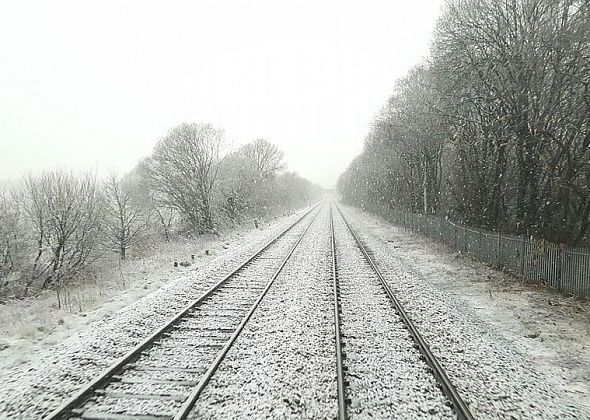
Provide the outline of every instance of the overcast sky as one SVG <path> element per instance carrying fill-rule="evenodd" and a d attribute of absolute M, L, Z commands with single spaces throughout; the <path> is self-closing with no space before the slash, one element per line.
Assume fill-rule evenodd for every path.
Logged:
<path fill-rule="evenodd" d="M 443 0 L 332 1 L 312 0 L 175 1 L 171 0 L 52 0 L 0 2 L 0 178 L 11 178 L 28 172 L 57 166 L 78 169 L 129 171 L 140 158 L 149 154 L 156 141 L 175 125 L 183 121 L 210 122 L 225 129 L 228 140 L 235 145 L 261 137 L 280 145 L 290 169 L 322 185 L 331 187 L 352 158 L 359 153 L 370 122 L 391 93 L 396 79 L 427 55 L 430 37 Z"/>

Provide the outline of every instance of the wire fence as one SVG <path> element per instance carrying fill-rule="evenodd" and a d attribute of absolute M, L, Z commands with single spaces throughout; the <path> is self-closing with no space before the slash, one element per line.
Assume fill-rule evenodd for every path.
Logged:
<path fill-rule="evenodd" d="M 582 297 L 590 297 L 590 250 L 551 243 L 544 240 L 537 240 L 519 236 L 505 236 L 500 234 L 459 225 L 443 218 L 380 208 L 374 210 L 381 216 L 414 232 L 419 232 L 449 245 L 500 270 L 519 275 L 538 283 L 546 284 L 557 290 Z"/>

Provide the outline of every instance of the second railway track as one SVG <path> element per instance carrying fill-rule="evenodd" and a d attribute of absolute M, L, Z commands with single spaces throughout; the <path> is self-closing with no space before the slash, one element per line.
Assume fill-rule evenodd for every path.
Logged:
<path fill-rule="evenodd" d="M 116 363 L 85 386 L 76 394 L 47 416 L 46 420 L 78 419 L 91 420 L 179 420 L 187 418 L 195 402 L 258 305 L 312 224 L 319 211 L 314 207 L 244 262 L 239 267 L 193 302 Z"/>
<path fill-rule="evenodd" d="M 332 205 L 330 215 L 333 285 L 335 309 L 336 357 L 339 420 L 351 417 L 406 418 L 420 418 L 424 417 L 474 419 L 468 407 L 460 396 L 415 326 L 395 296 L 380 272 L 371 254 L 336 205 Z"/>

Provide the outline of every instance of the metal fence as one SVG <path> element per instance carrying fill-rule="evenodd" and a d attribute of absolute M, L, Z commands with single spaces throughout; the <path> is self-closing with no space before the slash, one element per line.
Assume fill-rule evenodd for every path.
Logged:
<path fill-rule="evenodd" d="M 382 208 L 375 210 L 378 214 L 396 224 L 439 240 L 496 268 L 519 275 L 538 283 L 546 284 L 560 291 L 583 297 L 590 297 L 590 250 L 551 243 L 544 240 L 537 240 L 519 236 L 506 236 L 496 233 L 475 229 L 460 225 L 439 217 L 389 210 Z"/>

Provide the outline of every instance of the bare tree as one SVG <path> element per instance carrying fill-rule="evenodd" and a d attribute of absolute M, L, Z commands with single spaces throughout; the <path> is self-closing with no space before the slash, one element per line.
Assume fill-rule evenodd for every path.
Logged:
<path fill-rule="evenodd" d="M 585 177 L 590 150 L 585 140 L 588 135 L 587 112 L 584 96 L 589 82 L 588 57 L 590 46 L 587 1 L 511 0 L 500 2 L 489 0 L 463 0 L 450 2 L 438 26 L 434 47 L 434 60 L 445 86 L 445 96 L 450 100 L 447 108 L 454 119 L 449 128 L 464 140 L 456 146 L 468 148 L 468 154 L 460 151 L 462 160 L 478 156 L 479 162 L 471 167 L 480 173 L 473 184 L 479 187 L 471 200 L 476 207 L 473 212 L 487 215 L 491 225 L 497 224 L 500 214 L 509 215 L 508 223 L 516 223 L 517 227 L 553 235 L 563 231 L 563 221 L 575 221 L 583 211 L 588 193 Z M 505 184 L 509 173 L 517 179 L 513 185 Z M 462 178 L 474 173 L 472 169 L 466 166 Z M 478 210 L 476 202 L 481 202 L 484 206 Z M 552 233 L 550 225 L 559 228 Z"/>
<path fill-rule="evenodd" d="M 241 152 L 242 148 L 225 156 L 220 167 L 217 192 L 220 209 L 227 218 L 232 221 L 240 221 L 244 214 L 252 210 L 251 207 L 252 203 L 250 199 L 254 188 L 255 188 L 253 167 L 246 160 L 244 156 Z"/>
<path fill-rule="evenodd" d="M 150 180 L 153 190 L 164 198 L 167 204 L 177 209 L 192 228 L 198 231 L 214 231 L 214 224 L 212 208 L 212 192 L 218 173 L 223 143 L 223 131 L 215 128 L 210 124 L 184 123 L 173 129 L 163 138 L 157 144 L 151 158 L 143 163 L 142 167 L 144 172 Z"/>
<path fill-rule="evenodd" d="M 126 192 L 130 195 L 130 200 L 136 208 L 141 209 L 142 217 L 146 223 L 145 230 L 146 234 L 152 231 L 156 231 L 162 234 L 166 242 L 170 240 L 174 224 L 178 218 L 178 212 L 176 208 L 169 203 L 165 195 L 154 190 L 150 179 L 147 175 L 147 170 L 146 165 L 150 165 L 150 158 L 141 161 L 132 171 L 128 173 L 122 178 L 121 183 L 125 185 Z"/>
<path fill-rule="evenodd" d="M 284 172 L 277 176 L 275 186 L 273 189 L 273 194 L 275 197 L 275 204 L 283 207 L 284 208 L 291 208 L 303 205 L 308 203 L 312 200 L 316 199 L 323 194 L 322 188 L 301 177 L 296 172 Z"/>
<path fill-rule="evenodd" d="M 0 295 L 10 276 L 18 270 L 22 269 L 25 251 L 25 245 L 23 239 L 24 231 L 23 233 L 21 206 L 14 193 L 10 193 L 3 187 L 0 191 Z"/>
<path fill-rule="evenodd" d="M 156 215 L 156 219 L 166 242 L 169 242 L 171 238 L 173 225 L 174 221 L 177 219 L 177 211 L 172 207 L 164 203 L 156 198 L 152 196 L 150 203 L 150 208 L 152 212 Z"/>
<path fill-rule="evenodd" d="M 103 214 L 101 190 L 94 175 L 76 176 L 72 173 L 57 170 L 45 172 L 38 176 L 28 176 L 24 182 L 27 198 L 27 212 L 36 231 L 38 250 L 33 265 L 30 283 L 37 278 L 43 278 L 42 288 L 47 288 L 54 283 L 59 288 L 84 270 L 97 254 Z"/>
<path fill-rule="evenodd" d="M 465 222 L 489 228 L 536 234 L 548 239 L 567 242 L 587 238 L 590 227 L 590 12 L 587 0 L 449 0 L 436 27 L 429 64 L 421 69 L 415 69 L 399 82 L 394 94 L 370 132 L 362 156 L 355 160 L 338 183 L 348 199 L 362 205 L 383 204 L 423 212 L 442 211 Z"/>
<path fill-rule="evenodd" d="M 283 159 L 283 152 L 275 145 L 264 139 L 258 139 L 240 147 L 239 149 L 225 157 L 222 167 L 219 185 L 223 197 L 221 207 L 232 220 L 240 219 L 246 213 L 257 215 L 272 206 L 277 200 L 275 195 L 277 191 L 275 179 L 280 172 L 284 170 L 286 166 Z"/>
<path fill-rule="evenodd" d="M 132 193 L 128 185 L 124 183 L 114 174 L 111 173 L 105 184 L 105 193 L 107 214 L 106 233 L 106 237 L 112 246 L 115 252 L 117 252 L 122 260 L 126 259 L 128 249 L 138 242 L 149 221 L 147 215 L 139 206 L 132 202 Z"/>
<path fill-rule="evenodd" d="M 272 178 L 285 169 L 284 154 L 276 145 L 264 139 L 259 139 L 245 145 L 237 152 L 243 156 L 251 170 L 251 173 L 256 177 L 255 181 L 259 181 Z"/>

